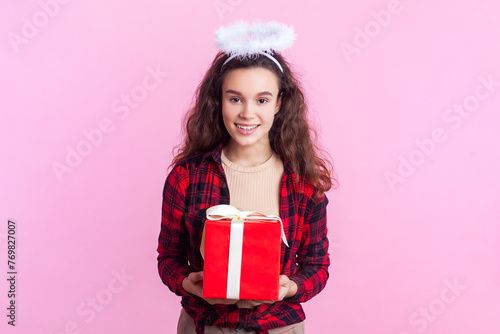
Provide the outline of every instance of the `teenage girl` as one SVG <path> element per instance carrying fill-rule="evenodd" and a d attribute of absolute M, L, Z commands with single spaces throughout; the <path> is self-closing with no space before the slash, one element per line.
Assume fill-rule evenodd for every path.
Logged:
<path fill-rule="evenodd" d="M 184 142 L 174 159 L 163 189 L 162 217 L 158 248 L 158 270 L 163 283 L 176 294 L 182 297 L 182 309 L 178 324 L 177 333 L 304 333 L 305 314 L 301 305 L 324 289 L 328 276 L 329 260 L 326 216 L 328 200 L 325 193 L 332 187 L 334 180 L 330 161 L 320 157 L 307 121 L 305 100 L 299 84 L 285 59 L 277 52 L 258 53 L 248 57 L 232 57 L 222 50 L 216 56 L 196 91 L 194 106 L 187 112 Z M 282 245 L 279 301 L 211 299 L 202 298 L 204 261 L 200 253 L 200 247 L 207 209 L 218 204 L 229 204 L 241 210 L 281 216 L 289 246 Z"/>

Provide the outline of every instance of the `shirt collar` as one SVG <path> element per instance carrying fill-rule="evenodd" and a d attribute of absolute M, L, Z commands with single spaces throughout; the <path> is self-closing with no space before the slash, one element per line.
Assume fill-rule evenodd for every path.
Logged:
<path fill-rule="evenodd" d="M 291 182 L 295 192 L 301 192 L 301 189 L 306 188 L 303 178 L 299 178 L 294 172 L 292 167 L 288 160 L 280 157 L 282 159 L 284 166 L 284 173 L 289 181 L 291 177 Z M 208 151 L 202 155 L 202 161 L 204 161 L 210 157 L 219 165 L 222 171 L 222 161 L 221 159 L 222 149 L 225 143 L 221 142 L 221 143 L 217 144 L 213 149 Z"/>
<path fill-rule="evenodd" d="M 202 157 L 202 161 L 206 160 L 208 157 L 212 157 L 215 162 L 220 165 L 222 165 L 221 155 L 224 144 L 224 142 L 220 142 L 222 143 L 217 144 L 213 149 L 206 152 Z M 289 175 L 295 174 L 293 172 L 292 165 L 287 161 L 289 160 L 280 157 L 280 158 L 283 162 L 284 166 L 284 171 Z"/>
<path fill-rule="evenodd" d="M 202 156 L 201 160 L 204 160 L 211 156 L 214 160 L 214 161 L 220 165 L 222 164 L 222 158 L 221 160 L 222 152 L 222 148 L 224 147 L 224 143 L 220 143 L 215 146 L 212 150 L 208 151 Z M 284 168 L 285 166 L 285 171 L 290 172 L 288 173 L 293 173 L 292 167 L 288 161 L 287 159 L 283 159 L 281 156 L 280 158 L 283 162 Z"/>
<path fill-rule="evenodd" d="M 221 157 L 222 149 L 224 145 L 224 143 L 222 142 L 218 144 L 213 148 L 213 149 L 206 152 L 202 157 L 202 161 L 206 160 L 208 157 L 212 157 L 215 162 L 220 165 L 222 164 Z"/>

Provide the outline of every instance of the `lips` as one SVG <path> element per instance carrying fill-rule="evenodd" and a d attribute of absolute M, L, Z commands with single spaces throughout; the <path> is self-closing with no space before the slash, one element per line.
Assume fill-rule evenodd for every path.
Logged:
<path fill-rule="evenodd" d="M 261 124 L 239 124 L 235 123 L 237 129 L 239 133 L 245 135 L 249 135 L 255 132 L 256 130 L 260 125 Z"/>
<path fill-rule="evenodd" d="M 256 125 L 250 125 L 234 124 L 240 129 L 247 130 L 251 130 L 259 126 L 258 124 Z"/>

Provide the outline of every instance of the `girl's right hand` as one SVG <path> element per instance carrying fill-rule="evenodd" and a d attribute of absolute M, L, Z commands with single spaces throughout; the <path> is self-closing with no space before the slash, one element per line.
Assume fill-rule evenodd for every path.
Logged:
<path fill-rule="evenodd" d="M 207 298 L 203 298 L 203 271 L 198 272 L 192 272 L 183 280 L 182 285 L 183 289 L 187 292 L 202 298 L 209 303 L 213 305 L 216 304 L 234 304 L 239 300 L 235 299 L 229 299 Z"/>

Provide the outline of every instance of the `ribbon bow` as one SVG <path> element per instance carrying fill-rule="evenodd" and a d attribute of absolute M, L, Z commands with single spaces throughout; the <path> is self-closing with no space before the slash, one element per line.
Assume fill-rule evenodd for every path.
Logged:
<path fill-rule="evenodd" d="M 221 204 L 208 208 L 206 212 L 206 218 L 210 220 L 231 219 L 231 223 L 242 223 L 246 220 L 251 220 L 255 221 L 262 220 L 278 220 L 281 225 L 281 232 L 283 241 L 286 246 L 289 247 L 284 231 L 283 225 L 282 221 L 280 217 L 275 215 L 265 215 L 252 211 L 242 211 L 233 206 L 229 205 Z"/>

